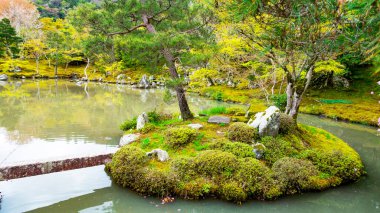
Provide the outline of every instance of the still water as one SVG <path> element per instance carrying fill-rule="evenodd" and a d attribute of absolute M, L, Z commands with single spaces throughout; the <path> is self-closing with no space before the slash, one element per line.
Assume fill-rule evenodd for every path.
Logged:
<path fill-rule="evenodd" d="M 228 212 L 365 212 L 380 212 L 380 138 L 374 128 L 359 125 L 340 123 L 307 115 L 303 115 L 298 119 L 303 123 L 323 128 L 343 139 L 359 152 L 365 164 L 368 174 L 358 182 L 318 193 L 307 193 L 283 198 L 276 201 L 250 201 L 241 206 L 212 199 L 197 201 L 176 200 L 173 204 L 161 205 L 159 198 L 143 197 L 113 184 L 101 166 L 25 178 L 0 183 L 0 190 L 4 196 L 1 206 L 0 212 L 131 212 L 190 212 L 194 213 L 207 212 L 211 213 Z M 73 146 L 81 150 L 95 150 L 94 146 L 111 147 L 116 145 L 121 134 L 117 126 L 124 120 L 145 111 L 154 109 L 172 111 L 178 107 L 174 104 L 167 104 L 162 101 L 162 90 L 135 90 L 122 86 L 91 83 L 87 85 L 78 86 L 73 83 L 64 81 L 43 81 L 37 82 L 27 81 L 19 85 L 8 85 L 0 89 L 0 157 L 6 158 L 1 150 L 5 147 L 12 147 L 16 150 L 13 154 L 24 146 L 37 147 L 30 150 L 38 149 L 50 145 L 57 145 L 57 150 L 66 150 L 62 147 Z M 193 109 L 205 108 L 222 104 L 195 96 L 190 96 L 189 100 Z"/>

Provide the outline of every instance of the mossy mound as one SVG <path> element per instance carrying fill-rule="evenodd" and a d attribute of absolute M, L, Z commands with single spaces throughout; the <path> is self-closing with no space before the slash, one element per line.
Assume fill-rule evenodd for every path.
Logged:
<path fill-rule="evenodd" d="M 358 154 L 348 145 L 340 139 L 321 129 L 303 125 L 293 126 L 290 122 L 289 128 L 276 137 L 269 137 L 257 138 L 252 142 L 229 141 L 227 132 L 241 128 L 245 131 L 248 130 L 241 123 L 224 126 L 202 122 L 202 119 L 195 119 L 191 122 L 203 124 L 203 128 L 199 130 L 194 130 L 187 127 L 190 121 L 185 122 L 167 118 L 154 123 L 154 128 L 146 132 L 142 132 L 141 140 L 121 148 L 114 156 L 111 162 L 106 165 L 106 169 L 116 183 L 134 190 L 142 194 L 161 196 L 177 196 L 188 199 L 199 199 L 211 196 L 239 203 L 248 199 L 258 199 L 262 200 L 275 199 L 281 196 L 302 192 L 324 190 L 344 183 L 358 180 L 364 173 L 364 167 Z M 147 157 L 145 153 L 157 148 L 164 149 L 169 153 L 170 161 L 160 162 L 156 159 Z M 253 151 L 254 142 L 265 146 L 264 155 L 259 161 Z"/>

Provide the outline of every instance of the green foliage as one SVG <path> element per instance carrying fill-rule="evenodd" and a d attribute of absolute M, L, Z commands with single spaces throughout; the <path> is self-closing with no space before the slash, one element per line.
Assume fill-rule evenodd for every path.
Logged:
<path fill-rule="evenodd" d="M 258 130 L 250 126 L 245 123 L 239 122 L 237 122 L 230 125 L 226 134 L 227 134 L 227 138 L 231 140 L 232 141 L 236 141 L 246 143 L 251 143 L 256 139 L 258 138 Z"/>
<path fill-rule="evenodd" d="M 227 112 L 227 111 L 226 107 L 222 106 L 217 106 L 215 107 L 214 107 L 203 110 L 200 111 L 199 114 L 207 115 L 208 116 L 220 114 L 226 114 Z"/>
<path fill-rule="evenodd" d="M 284 191 L 288 194 L 293 194 L 297 192 L 308 190 L 313 188 L 312 184 L 311 177 L 319 175 L 318 169 L 310 161 L 287 157 L 280 159 L 274 163 L 272 168 L 275 178 L 280 182 L 282 186 Z"/>
<path fill-rule="evenodd" d="M 294 134 L 296 132 L 297 126 L 297 125 L 292 117 L 286 114 L 282 113 L 280 113 L 280 124 L 279 133 L 282 134 Z"/>
<path fill-rule="evenodd" d="M 213 85 L 214 83 L 212 78 L 214 78 L 218 76 L 218 71 L 210 69 L 209 69 L 204 68 L 196 70 L 191 76 L 190 74 L 190 82 L 189 86 L 192 87 L 196 88 L 199 87 L 205 87 L 209 85 L 207 84 Z"/>
<path fill-rule="evenodd" d="M 148 158 L 143 150 L 139 148 L 132 146 L 123 146 L 114 154 L 111 162 L 106 164 L 106 170 L 110 173 L 112 177 L 116 182 L 124 187 L 132 187 L 139 173 L 139 171 L 143 166 L 147 164 Z"/>
<path fill-rule="evenodd" d="M 128 120 L 124 122 L 124 123 L 120 125 L 120 129 L 123 131 L 127 131 L 133 129 L 135 129 L 137 124 L 137 117 L 135 117 L 131 120 Z"/>
<path fill-rule="evenodd" d="M 245 201 L 247 199 L 247 195 L 246 193 L 237 182 L 231 181 L 233 182 L 228 182 L 222 185 L 222 186 L 219 190 L 219 194 L 223 199 L 240 203 L 243 201 Z"/>
<path fill-rule="evenodd" d="M 268 167 L 263 163 L 258 160 L 248 157 L 250 158 L 239 159 L 239 168 L 234 176 L 234 180 L 238 182 L 244 191 L 248 193 L 249 196 L 253 196 L 265 198 L 269 196 L 265 194 L 270 192 L 275 185 L 272 178 L 272 173 Z"/>
<path fill-rule="evenodd" d="M 199 199 L 215 193 L 217 189 L 217 185 L 212 181 L 209 179 L 203 177 L 199 177 L 195 179 L 185 182 L 179 183 L 178 190 L 177 188 L 177 193 L 188 199 Z"/>
<path fill-rule="evenodd" d="M 278 107 L 281 111 L 285 111 L 285 110 L 287 103 L 287 95 L 285 94 L 275 94 L 277 95 L 272 95 L 271 94 L 270 99 L 276 107 Z"/>
<path fill-rule="evenodd" d="M 329 59 L 331 60 L 321 61 L 316 63 L 315 66 L 315 70 L 314 70 L 316 74 L 325 74 L 332 73 L 335 75 L 344 75 L 348 72 L 347 71 L 344 65 L 334 60 L 333 60 Z"/>
<path fill-rule="evenodd" d="M 176 128 L 171 128 L 167 130 L 166 130 L 165 134 L 166 138 L 166 143 L 170 146 L 174 148 L 178 148 L 191 142 L 196 139 L 197 135 L 197 131 L 193 129 L 185 127 L 174 127 Z"/>
<path fill-rule="evenodd" d="M 177 178 L 174 174 L 163 171 L 153 168 L 144 168 L 137 171 L 138 175 L 144 178 L 136 178 L 133 184 L 133 186 L 129 186 L 137 192 L 141 194 L 149 195 L 153 195 L 162 197 L 170 195 L 173 191 L 178 182 Z"/>
<path fill-rule="evenodd" d="M 154 124 L 150 123 L 146 123 L 143 128 L 139 130 L 141 133 L 145 134 L 150 132 L 154 130 L 156 127 Z"/>
<path fill-rule="evenodd" d="M 245 143 L 237 142 L 231 142 L 227 140 L 221 140 L 223 141 L 218 141 L 211 143 L 210 143 L 209 147 L 210 149 L 219 150 L 226 152 L 228 152 L 234 154 L 236 157 L 241 158 L 251 157 L 254 158 L 255 156 L 252 146 L 249 145 Z"/>
<path fill-rule="evenodd" d="M 148 112 L 147 114 L 149 122 L 155 124 L 159 123 L 161 120 L 161 118 L 160 114 L 155 111 L 150 111 L 152 112 Z"/>
<path fill-rule="evenodd" d="M 306 150 L 299 154 L 302 159 L 307 159 L 313 162 L 317 166 L 320 171 L 333 176 L 340 178 L 344 182 L 355 180 L 359 179 L 359 178 L 363 173 L 363 166 L 361 162 L 347 154 L 345 156 L 342 152 L 338 151 L 329 152 L 325 150 L 313 149 L 309 150 Z"/>
<path fill-rule="evenodd" d="M 217 150 L 207 150 L 201 152 L 194 160 L 194 165 L 193 167 L 198 174 L 204 175 L 208 177 L 216 178 L 219 176 L 227 177 L 231 177 L 234 171 L 238 170 L 238 162 L 236 156 L 231 153 L 221 151 Z"/>
<path fill-rule="evenodd" d="M 265 145 L 266 149 L 264 153 L 264 157 L 263 158 L 271 165 L 278 160 L 285 157 L 290 157 L 295 156 L 299 152 L 292 146 L 292 142 L 280 137 L 275 138 L 270 136 L 266 136 L 268 137 L 263 137 L 260 142 Z"/>
<path fill-rule="evenodd" d="M 209 147 L 208 144 L 201 144 L 201 141 L 204 136 L 204 133 L 200 133 L 196 138 L 193 143 L 194 145 L 194 149 L 197 151 L 199 151 L 207 149 Z"/>
<path fill-rule="evenodd" d="M 9 19 L 3 18 L 0 22 L 0 57 L 5 56 L 12 58 L 16 57 L 19 51 L 19 47 L 18 45 L 22 42 L 21 38 L 17 36 L 15 29 L 12 27 Z"/>

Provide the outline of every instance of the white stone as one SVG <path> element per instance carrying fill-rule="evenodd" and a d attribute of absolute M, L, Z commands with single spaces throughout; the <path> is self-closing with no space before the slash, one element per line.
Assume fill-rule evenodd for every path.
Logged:
<path fill-rule="evenodd" d="M 203 128 L 203 125 L 201 124 L 196 124 L 198 123 L 194 124 L 188 124 L 188 128 L 189 127 L 193 129 L 199 130 L 199 129 Z"/>
<path fill-rule="evenodd" d="M 119 145 L 121 147 L 125 145 L 127 145 L 133 142 L 138 140 L 140 138 L 140 134 L 126 134 L 128 135 L 123 135 L 120 140 Z"/>
<path fill-rule="evenodd" d="M 149 120 L 147 115 L 144 111 L 142 114 L 138 116 L 137 121 L 136 129 L 139 130 L 143 128 L 144 128 L 145 124 L 149 122 Z"/>
<path fill-rule="evenodd" d="M 260 112 L 255 115 L 255 119 L 253 120 L 248 121 L 248 125 L 255 128 L 258 128 L 260 137 L 267 136 L 274 136 L 278 135 L 278 133 L 280 125 L 280 111 L 277 107 L 273 106 L 270 106 L 269 108 L 264 111 L 266 112 Z"/>
<path fill-rule="evenodd" d="M 149 156 L 157 156 L 158 160 L 162 162 L 169 160 L 169 156 L 167 152 L 164 150 L 159 149 L 155 149 L 150 152 L 147 152 L 146 155 Z"/>

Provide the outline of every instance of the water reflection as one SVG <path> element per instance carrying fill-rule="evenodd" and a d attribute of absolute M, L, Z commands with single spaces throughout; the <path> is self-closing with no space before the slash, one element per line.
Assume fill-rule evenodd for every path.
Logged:
<path fill-rule="evenodd" d="M 119 125 L 124 121 L 143 112 L 154 110 L 172 112 L 176 112 L 179 107 L 175 104 L 165 104 L 162 100 L 163 90 L 146 90 L 132 89 L 123 85 L 114 85 L 98 83 L 86 82 L 79 85 L 74 82 L 55 80 L 46 80 L 36 81 L 26 80 L 22 82 L 10 82 L 0 89 L 0 162 L 7 158 L 7 163 L 11 159 L 17 161 L 17 157 L 23 160 L 25 156 L 16 155 L 26 148 L 31 151 L 29 156 L 45 156 L 44 143 L 59 143 L 57 147 L 67 145 L 67 149 L 62 148 L 60 155 L 67 154 L 66 150 L 71 150 L 71 144 L 84 144 L 117 145 L 122 133 L 119 129 Z M 216 102 L 196 97 L 190 99 L 190 106 L 195 110 L 221 104 Z M 98 148 L 89 145 L 86 149 L 82 146 L 80 149 L 90 150 Z M 18 150 L 11 154 L 13 158 L 7 157 L 14 148 Z M 202 103 L 201 108 L 198 103 Z M 55 153 L 53 150 L 48 152 Z"/>

